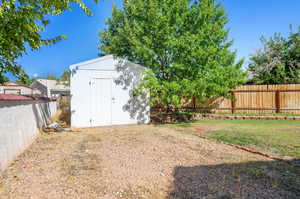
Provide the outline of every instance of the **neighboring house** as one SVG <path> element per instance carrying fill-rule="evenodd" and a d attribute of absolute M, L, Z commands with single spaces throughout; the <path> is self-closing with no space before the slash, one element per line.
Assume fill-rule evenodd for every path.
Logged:
<path fill-rule="evenodd" d="M 71 72 L 71 125 L 75 127 L 88 127 L 95 126 L 116 125 L 129 124 L 148 123 L 150 119 L 148 100 L 149 96 L 147 92 L 142 96 L 134 95 L 133 89 L 140 81 L 142 77 L 142 72 L 146 70 L 144 67 L 122 59 L 116 59 L 111 55 L 76 64 L 70 66 Z"/>
<path fill-rule="evenodd" d="M 31 96 L 38 95 L 41 93 L 38 90 L 28 87 L 20 83 L 16 82 L 7 82 L 7 83 L 0 85 L 0 94 L 5 94 L 22 95 L 27 95 Z"/>
<path fill-rule="evenodd" d="M 61 82 L 56 80 L 40 79 L 36 79 L 30 86 L 31 88 L 39 90 L 41 94 L 41 96 L 52 98 L 54 97 L 54 98 L 62 96 L 69 96 L 70 94 L 70 88 L 67 82 Z"/>

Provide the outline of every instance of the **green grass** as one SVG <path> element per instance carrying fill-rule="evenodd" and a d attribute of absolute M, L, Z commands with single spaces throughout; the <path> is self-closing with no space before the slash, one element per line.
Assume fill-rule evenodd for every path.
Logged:
<path fill-rule="evenodd" d="M 179 124 L 179 126 L 184 128 L 190 126 L 195 126 L 193 125 L 201 126 L 212 127 L 217 130 L 211 130 L 203 134 L 203 135 L 216 140 L 230 143 L 243 146 L 250 147 L 272 153 L 277 155 L 284 156 L 288 156 L 296 158 L 300 158 L 300 121 L 274 120 L 202 120 L 195 123 L 187 123 Z"/>
<path fill-rule="evenodd" d="M 179 123 L 173 125 L 180 128 L 183 133 L 195 133 L 191 127 L 196 127 L 202 129 L 208 129 L 208 131 L 200 134 L 202 135 L 216 140 L 247 147 L 278 156 L 287 156 L 291 157 L 291 162 L 295 165 L 300 165 L 300 121 L 274 120 L 200 120 L 195 122 Z M 253 162 L 247 162 L 240 164 L 233 164 L 234 169 L 236 176 L 244 175 L 254 179 L 260 180 L 262 184 L 280 188 L 294 193 L 300 196 L 300 168 L 292 167 L 279 161 L 255 161 Z"/>

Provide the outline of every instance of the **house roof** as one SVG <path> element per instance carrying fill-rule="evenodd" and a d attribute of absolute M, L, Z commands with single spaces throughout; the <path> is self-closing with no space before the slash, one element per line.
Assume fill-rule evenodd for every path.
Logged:
<path fill-rule="evenodd" d="M 6 86 L 22 86 L 24 85 L 18 82 L 7 82 L 1 85 Z"/>
<path fill-rule="evenodd" d="M 67 84 L 66 82 L 61 82 L 56 80 L 42 79 L 36 79 L 37 82 L 52 90 L 69 90 L 70 88 Z"/>
<path fill-rule="evenodd" d="M 17 82 L 7 82 L 3 84 L 0 84 L 0 86 L 4 86 L 9 87 L 9 86 L 14 87 L 25 87 L 31 89 L 33 89 L 21 83 Z"/>

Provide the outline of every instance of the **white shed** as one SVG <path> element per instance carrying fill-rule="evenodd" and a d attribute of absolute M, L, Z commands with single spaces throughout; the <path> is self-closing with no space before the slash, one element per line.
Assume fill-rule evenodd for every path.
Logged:
<path fill-rule="evenodd" d="M 71 125 L 74 127 L 88 127 L 99 126 L 116 125 L 131 124 L 148 123 L 150 116 L 148 102 L 148 95 L 140 96 L 135 96 L 131 90 L 140 82 L 144 69 L 146 68 L 128 61 L 114 58 L 111 54 L 103 57 L 76 64 L 70 66 L 71 74 L 71 80 L 70 84 L 71 88 Z"/>

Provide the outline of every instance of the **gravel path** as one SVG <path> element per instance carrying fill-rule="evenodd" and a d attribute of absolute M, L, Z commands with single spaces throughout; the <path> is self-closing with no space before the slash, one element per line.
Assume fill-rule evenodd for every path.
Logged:
<path fill-rule="evenodd" d="M 211 141 L 204 140 L 190 133 L 186 133 L 168 126 L 141 125 L 143 126 L 126 126 L 79 129 L 72 133 L 50 134 L 44 134 L 3 173 L 0 178 L 0 198 L 37 198 L 50 199 L 64 198 L 109 199 L 126 198 L 130 199 L 151 198 L 195 199 L 202 198 L 299 198 L 299 190 L 285 189 L 275 177 L 277 173 L 267 170 L 268 180 L 252 175 L 256 170 L 250 175 L 246 171 L 252 171 L 257 166 L 265 168 L 273 164 L 270 160 Z"/>

